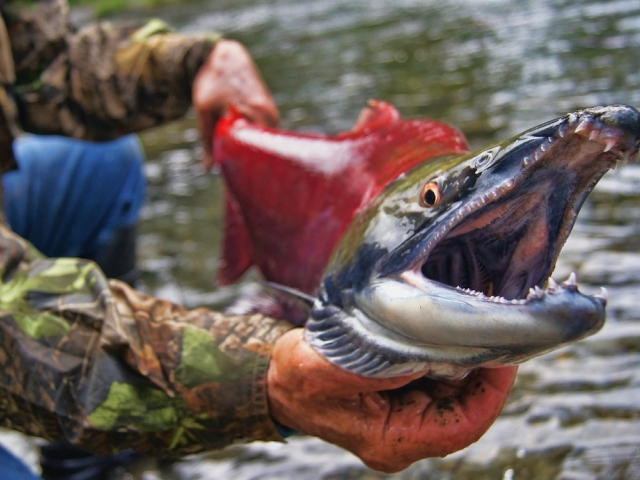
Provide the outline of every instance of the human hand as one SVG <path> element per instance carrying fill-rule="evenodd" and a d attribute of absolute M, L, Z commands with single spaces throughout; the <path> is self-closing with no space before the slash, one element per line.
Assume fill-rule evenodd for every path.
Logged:
<path fill-rule="evenodd" d="M 304 339 L 303 330 L 298 328 L 289 331 L 276 342 L 268 372 L 267 384 L 271 416 L 278 422 L 301 432 L 316 436 L 353 452 L 372 468 L 389 473 L 402 470 L 418 460 L 434 456 L 443 456 L 463 448 L 479 439 L 492 424 L 500 412 L 514 384 L 517 367 L 482 369 L 472 373 L 462 381 L 448 382 L 420 378 L 424 373 L 411 376 L 382 379 L 373 379 L 354 375 L 331 364 L 312 349 Z"/>
<path fill-rule="evenodd" d="M 193 85 L 192 101 L 196 110 L 199 128 L 205 154 L 203 161 L 205 168 L 209 169 L 213 166 L 212 147 L 212 138 L 215 125 L 228 105 L 232 104 L 251 121 L 268 126 L 275 126 L 279 120 L 279 113 L 273 99 L 247 49 L 238 42 L 231 40 L 219 40 L 196 76 Z"/>

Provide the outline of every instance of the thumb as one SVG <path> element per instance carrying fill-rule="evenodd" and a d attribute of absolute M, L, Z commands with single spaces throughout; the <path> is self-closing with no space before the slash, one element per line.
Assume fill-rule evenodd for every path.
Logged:
<path fill-rule="evenodd" d="M 210 170 L 214 166 L 215 162 L 213 156 L 213 130 L 216 124 L 217 118 L 211 111 L 197 111 L 197 118 L 199 131 L 204 154 L 202 161 L 203 166 L 206 170 Z"/>
<path fill-rule="evenodd" d="M 313 376 L 317 385 L 321 385 L 329 393 L 333 392 L 345 394 L 373 392 L 396 389 L 404 386 L 416 379 L 423 377 L 427 372 L 426 370 L 408 375 L 386 378 L 372 378 L 359 375 L 349 372 L 330 362 L 315 350 L 305 339 L 303 329 L 295 329 L 282 336 L 282 345 L 276 345 L 295 358 L 291 358 L 297 365 L 299 369 L 306 370 L 302 375 Z"/>

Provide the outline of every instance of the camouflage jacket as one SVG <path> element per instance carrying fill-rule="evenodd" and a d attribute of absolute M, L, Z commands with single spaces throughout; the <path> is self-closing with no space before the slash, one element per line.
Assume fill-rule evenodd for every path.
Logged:
<path fill-rule="evenodd" d="M 93 23 L 74 31 L 68 25 L 68 6 L 65 0 L 41 0 L 35 8 L 24 11 L 15 9 L 9 0 L 0 0 L 0 160 L 0 167 L 9 168 L 13 159 L 10 142 L 22 130 L 34 133 L 64 135 L 87 140 L 108 140 L 164 123 L 184 115 L 191 104 L 191 86 L 196 74 L 211 51 L 219 35 L 213 34 L 186 36 L 175 33 L 163 22 L 156 20 L 143 25 L 114 25 L 109 22 Z"/>
<path fill-rule="evenodd" d="M 96 453 L 108 453 L 130 447 L 153 456 L 174 457 L 252 440 L 282 440 L 268 413 L 265 375 L 272 345 L 292 325 L 260 315 L 230 316 L 204 309 L 188 310 L 177 305 L 145 295 L 117 281 L 108 281 L 94 263 L 77 259 L 47 259 L 6 227 L 0 217 L 0 425 L 51 440 L 66 439 Z M 19 110 L 21 124 L 29 129 L 96 139 L 107 138 L 150 126 L 184 113 L 189 104 L 191 79 L 213 44 L 210 39 L 167 34 L 149 35 L 148 31 L 132 30 L 127 34 L 106 24 L 89 26 L 75 34 L 65 34 L 62 23 L 53 14 L 67 11 L 62 1 L 42 1 L 43 10 L 27 13 L 24 18 L 35 23 L 23 28 L 0 0 L 0 9 L 6 22 L 0 21 L 0 106 L 0 147 L 4 148 L 0 161 L 3 170 L 11 169 L 10 142 L 19 129 L 15 111 Z M 44 38 L 31 35 L 42 11 L 50 12 Z"/>

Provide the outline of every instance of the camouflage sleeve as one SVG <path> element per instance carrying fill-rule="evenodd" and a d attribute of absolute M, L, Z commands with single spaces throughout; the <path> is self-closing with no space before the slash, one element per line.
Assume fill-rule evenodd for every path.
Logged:
<path fill-rule="evenodd" d="M 0 175 L 16 166 L 11 143 L 18 132 L 16 123 L 17 115 L 17 110 L 12 98 L 5 89 L 15 82 L 15 74 L 13 60 L 7 31 L 2 17 L 0 14 Z"/>
<path fill-rule="evenodd" d="M 12 39 L 13 54 L 16 64 L 17 83 L 14 93 L 23 129 L 32 133 L 57 134 L 95 141 L 109 140 L 125 134 L 136 132 L 182 117 L 191 105 L 191 87 L 195 77 L 219 38 L 218 34 L 184 35 L 174 32 L 161 20 L 152 20 L 142 27 L 104 22 L 90 24 L 76 32 L 66 32 L 63 43 L 53 50 L 48 42 L 39 49 L 45 52 L 30 61 L 23 61 L 29 57 L 29 41 L 33 42 L 38 23 L 34 18 L 30 24 L 33 28 L 19 27 L 27 21 L 17 22 L 9 27 Z"/>
<path fill-rule="evenodd" d="M 0 225 L 0 362 L 0 425 L 50 440 L 65 439 L 101 455 L 129 447 L 149 455 L 172 457 L 218 448 L 237 441 L 282 440 L 268 414 L 265 376 L 272 345 L 292 325 L 260 315 L 228 316 L 205 309 L 189 310 L 138 292 L 118 281 L 108 281 L 93 262 L 76 259 L 46 259 L 25 241 Z"/>

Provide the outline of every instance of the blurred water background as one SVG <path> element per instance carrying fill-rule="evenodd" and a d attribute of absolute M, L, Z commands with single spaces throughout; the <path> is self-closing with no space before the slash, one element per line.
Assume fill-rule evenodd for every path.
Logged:
<path fill-rule="evenodd" d="M 369 98 L 391 101 L 407 117 L 432 117 L 455 124 L 467 135 L 473 147 L 482 147 L 576 108 L 621 102 L 640 107 L 640 3 L 635 0 L 604 1 L 580 0 L 291 0 L 206 0 L 166 5 L 150 11 L 119 13 L 114 19 L 160 17 L 183 32 L 219 31 L 244 43 L 253 54 L 281 110 L 284 129 L 333 133 L 350 128 Z M 637 303 L 640 298 L 640 166 L 630 165 L 607 175 L 591 196 L 558 263 L 554 278 L 563 281 L 570 271 L 575 271 L 584 291 L 595 292 L 604 284 L 610 293 L 607 324 L 601 332 L 588 340 L 523 364 L 511 399 L 498 421 L 479 442 L 444 459 L 426 459 L 395 475 L 385 475 L 366 469 L 356 457 L 314 438 L 292 437 L 286 445 L 258 443 L 173 462 L 142 461 L 120 478 L 163 479 L 507 479 L 640 479 L 640 308 Z M 222 219 L 220 179 L 197 165 L 200 152 L 193 116 L 141 136 L 148 155 L 149 199 L 143 213 L 139 245 L 140 287 L 156 295 L 191 306 L 221 307 L 239 294 L 259 288 L 251 274 L 237 286 L 217 290 L 215 283 Z"/>

